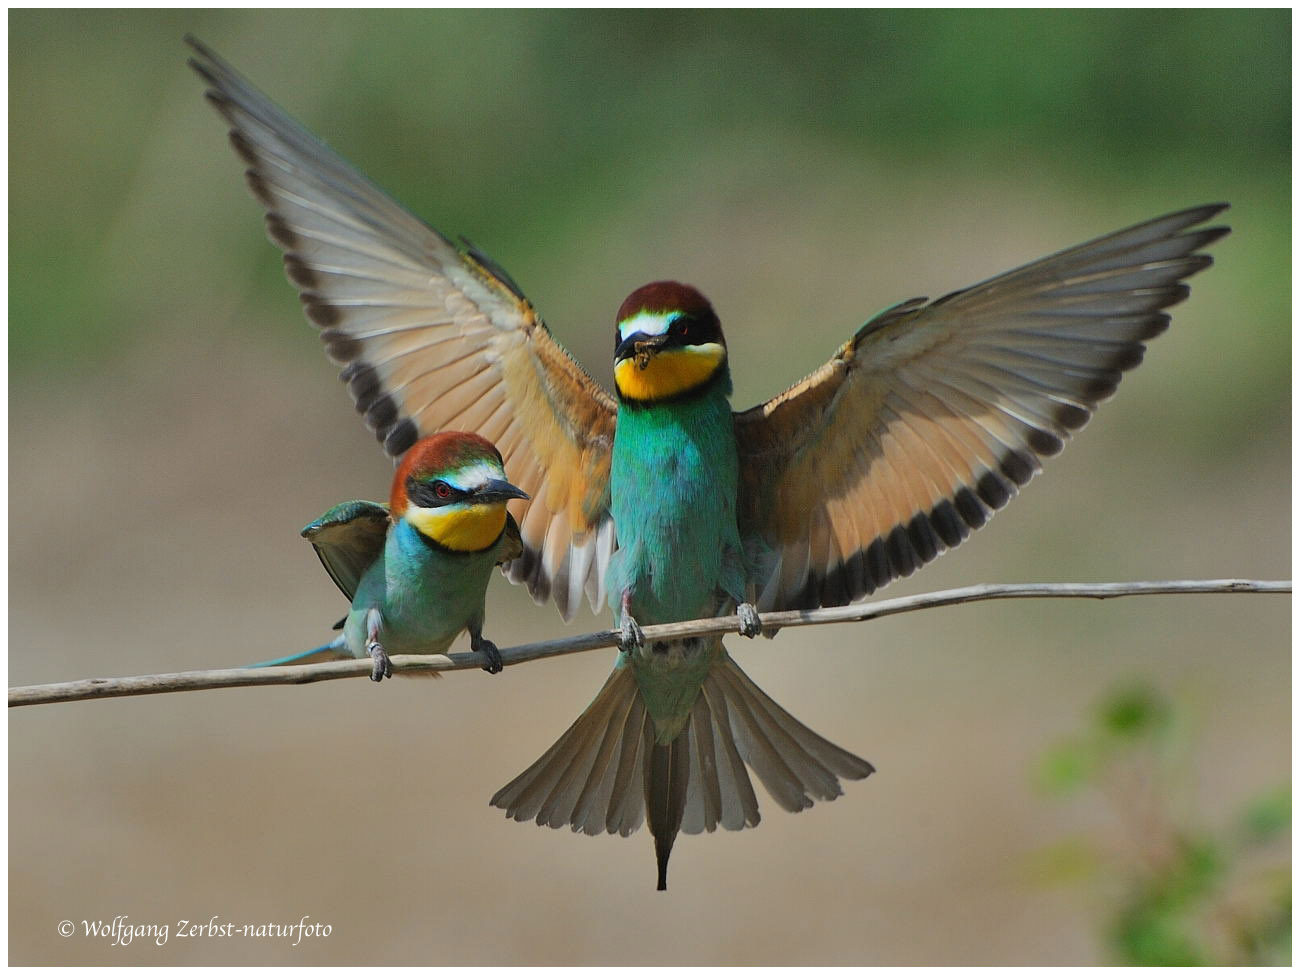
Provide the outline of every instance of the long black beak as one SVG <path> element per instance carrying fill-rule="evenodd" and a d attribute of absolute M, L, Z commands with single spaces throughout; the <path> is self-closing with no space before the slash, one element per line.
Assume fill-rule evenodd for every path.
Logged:
<path fill-rule="evenodd" d="M 647 359 L 656 352 L 667 342 L 667 334 L 654 335 L 638 332 L 629 336 L 618 344 L 615 351 L 614 359 L 616 363 L 625 359 L 639 358 L 643 357 Z M 644 361 L 640 364 L 644 367 Z"/>
<path fill-rule="evenodd" d="M 487 482 L 473 494 L 472 499 L 475 503 L 493 503 L 517 499 L 530 500 L 530 496 L 522 490 L 505 480 L 501 479 L 494 479 Z"/>

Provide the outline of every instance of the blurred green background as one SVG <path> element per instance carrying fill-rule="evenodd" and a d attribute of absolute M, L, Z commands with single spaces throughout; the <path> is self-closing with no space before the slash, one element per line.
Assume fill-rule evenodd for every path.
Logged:
<path fill-rule="evenodd" d="M 613 311 L 629 290 L 656 277 L 690 280 L 714 300 L 731 342 L 737 407 L 752 406 L 817 366 L 876 309 L 912 295 L 939 295 L 1062 247 L 1172 209 L 1225 199 L 1233 232 L 1114 403 L 989 530 L 887 595 L 979 582 L 1290 575 L 1290 11 L 850 12 L 10 12 L 10 684 L 215 667 L 278 655 L 318 642 L 342 604 L 297 530 L 335 501 L 385 495 L 390 467 L 354 414 L 300 311 L 199 80 L 185 67 L 184 33 L 201 37 L 390 192 L 446 233 L 467 235 L 509 269 L 565 344 L 606 383 Z M 1003 603 L 795 633 L 735 649 L 756 681 L 815 729 L 876 763 L 881 773 L 832 804 L 789 817 L 767 805 L 761 829 L 680 841 L 670 896 L 654 895 L 649 837 L 589 839 L 507 823 L 485 800 L 563 730 L 602 682 L 608 653 L 442 680 L 231 691 L 23 709 L 10 718 L 10 961 L 16 963 L 1086 963 L 1108 960 L 1106 903 L 1036 886 L 1026 862 L 1055 837 L 1083 830 L 1103 845 L 1118 826 L 1104 809 L 1057 807 L 1033 791 L 1030 769 L 1106 688 L 1132 676 L 1152 683 L 1198 716 L 1195 773 L 1187 802 L 1209 824 L 1286 781 L 1290 765 L 1289 600 L 1218 596 L 1085 603 Z M 55 933 L 58 921 L 139 920 L 328 921 L 335 933 L 325 942 L 175 940 L 126 946 Z M 569 629 L 504 582 L 490 592 L 489 632 L 501 645 L 608 625 L 587 615 Z"/>

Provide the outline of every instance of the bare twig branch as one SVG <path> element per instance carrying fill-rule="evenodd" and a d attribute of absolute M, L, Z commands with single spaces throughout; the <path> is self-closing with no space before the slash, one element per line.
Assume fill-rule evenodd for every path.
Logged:
<path fill-rule="evenodd" d="M 1258 581 L 1230 579 L 1116 583 L 1062 583 L 984 584 L 863 604 L 813 610 L 765 613 L 760 616 L 765 630 L 867 620 L 920 610 L 986 600 L 1020 598 L 1084 598 L 1103 599 L 1135 595 L 1211 593 L 1291 593 L 1290 581 Z M 10 688 L 9 707 L 61 702 L 244 686 L 294 684 L 359 677 L 371 674 L 372 664 L 368 659 L 295 666 L 209 670 L 119 678 L 95 678 L 68 682 Z M 568 638 L 531 643 L 500 650 L 505 665 L 618 645 L 618 630 L 606 630 Z M 399 655 L 391 658 L 394 672 L 414 673 L 480 668 L 483 662 L 476 653 L 457 653 L 446 655 Z M 737 632 L 738 618 L 734 616 L 643 627 L 647 641 Z"/>

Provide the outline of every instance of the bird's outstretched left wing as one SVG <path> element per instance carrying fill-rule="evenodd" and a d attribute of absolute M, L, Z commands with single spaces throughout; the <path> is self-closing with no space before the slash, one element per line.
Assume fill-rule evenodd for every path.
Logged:
<path fill-rule="evenodd" d="M 1189 288 L 1182 280 L 1210 265 L 1212 259 L 1199 251 L 1228 232 L 1224 227 L 1196 228 L 1226 207 L 1208 205 L 1168 215 L 1064 251 L 930 303 L 920 298 L 895 306 L 869 322 L 818 371 L 783 394 L 735 418 L 741 465 L 740 528 L 760 563 L 754 596 L 761 611 L 845 605 L 918 568 L 978 529 L 1015 494 L 1116 389 L 1122 373 L 1141 362 L 1146 342 L 1164 330 L 1170 319 L 1162 310 L 1186 298 Z"/>
<path fill-rule="evenodd" d="M 447 428 L 473 431 L 496 443 L 512 480 L 534 499 L 510 504 L 521 516 L 522 554 L 507 567 L 511 580 L 525 582 L 538 602 L 552 596 L 566 619 L 573 617 L 585 591 L 594 608 L 604 607 L 603 574 L 616 543 L 608 505 L 609 464 L 615 421 L 615 402 L 555 341 L 512 280 L 479 250 L 458 250 L 447 238 L 412 215 L 323 144 L 200 42 L 186 39 L 198 56 L 189 62 L 210 86 L 208 98 L 231 126 L 231 142 L 246 163 L 249 186 L 265 208 L 269 237 L 285 252 L 286 273 L 299 290 L 308 319 L 319 327 L 330 358 L 345 366 L 341 375 L 361 412 L 390 455 L 398 457 L 419 438 Z"/>

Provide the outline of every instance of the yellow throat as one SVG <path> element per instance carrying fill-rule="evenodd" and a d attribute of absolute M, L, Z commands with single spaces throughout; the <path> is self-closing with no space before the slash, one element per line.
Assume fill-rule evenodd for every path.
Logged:
<path fill-rule="evenodd" d="M 464 552 L 480 552 L 491 546 L 502 533 L 506 522 L 506 502 L 471 504 L 457 504 L 439 508 L 407 507 L 404 517 L 421 533 L 446 548 Z"/>
<path fill-rule="evenodd" d="M 614 375 L 619 392 L 626 399 L 647 401 L 670 398 L 703 384 L 716 372 L 726 356 L 725 348 L 720 343 L 708 343 L 701 345 L 666 349 L 657 353 L 623 359 L 615 364 Z"/>

